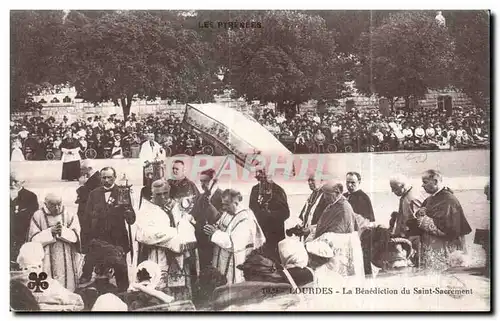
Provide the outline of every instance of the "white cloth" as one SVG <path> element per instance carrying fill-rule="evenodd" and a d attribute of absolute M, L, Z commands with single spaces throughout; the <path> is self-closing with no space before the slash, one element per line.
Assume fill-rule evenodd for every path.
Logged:
<path fill-rule="evenodd" d="M 240 209 L 234 216 L 224 212 L 217 224 L 218 230 L 212 235 L 211 240 L 215 245 L 212 264 L 221 274 L 225 276 L 229 284 L 239 283 L 245 281 L 242 270 L 237 269 L 237 266 L 244 263 L 248 255 L 252 250 L 260 248 L 265 242 L 265 237 L 253 213 L 248 209 Z"/>
<path fill-rule="evenodd" d="M 61 147 L 62 153 L 62 157 L 61 159 L 63 163 L 73 162 L 76 161 L 80 161 L 81 159 L 80 152 L 79 154 L 80 148 L 78 147 L 72 149 L 62 148 Z M 70 153 L 71 151 L 71 155 Z"/>
<path fill-rule="evenodd" d="M 114 311 L 121 312 L 128 311 L 128 308 L 126 304 L 120 299 L 115 295 L 111 293 L 106 293 L 106 294 L 99 296 L 95 302 L 91 310 L 92 311 Z"/>
<path fill-rule="evenodd" d="M 358 232 L 354 232 L 349 234 L 341 234 L 329 232 L 324 234 L 310 242 L 309 247 L 306 243 L 306 248 L 311 247 L 316 242 L 328 244 L 334 254 L 327 263 L 319 267 L 316 271 L 317 280 L 321 283 L 321 278 L 325 281 L 332 278 L 337 278 L 341 276 L 345 277 L 349 276 L 358 279 L 364 279 L 364 267 L 362 250 Z"/>
<path fill-rule="evenodd" d="M 24 161 L 25 159 L 25 158 L 21 149 L 22 147 L 21 143 L 19 141 L 15 141 L 13 144 L 13 149 L 11 155 L 11 161 Z"/>
<path fill-rule="evenodd" d="M 307 266 L 308 262 L 308 254 L 303 244 L 298 239 L 294 238 L 286 238 L 278 243 L 278 247 L 280 258 L 282 265 L 286 268 L 291 268 L 296 267 L 303 268 Z"/>
<path fill-rule="evenodd" d="M 22 268 L 28 268 L 34 266 L 42 265 L 45 254 L 42 244 L 38 242 L 27 242 L 22 245 L 19 252 L 17 259 L 18 265 Z"/>

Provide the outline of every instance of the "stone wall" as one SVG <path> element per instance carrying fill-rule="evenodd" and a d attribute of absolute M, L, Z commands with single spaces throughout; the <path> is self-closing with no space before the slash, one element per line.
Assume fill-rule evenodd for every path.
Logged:
<path fill-rule="evenodd" d="M 459 106 L 466 109 L 474 106 L 473 102 L 466 94 L 453 91 L 429 91 L 423 99 L 418 99 L 414 109 L 424 108 L 425 109 L 434 109 L 438 107 L 438 96 L 451 96 L 452 100 L 452 108 Z M 340 100 L 339 99 L 341 108 L 345 108 L 347 101 L 353 100 L 356 108 L 363 110 L 372 109 L 379 109 L 379 99 L 375 96 L 370 97 L 359 95 L 354 95 Z M 395 109 L 404 108 L 405 101 L 400 98 L 395 104 Z"/>
<path fill-rule="evenodd" d="M 78 102 L 71 103 L 46 103 L 40 112 L 35 112 L 13 113 L 12 116 L 13 119 L 22 117 L 26 115 L 29 117 L 37 116 L 41 116 L 45 118 L 52 116 L 58 121 L 61 121 L 65 115 L 71 120 L 84 119 L 98 115 L 105 117 L 115 113 L 119 118 L 123 118 L 122 108 L 111 103 L 104 103 L 94 107 L 91 103 Z M 155 102 L 147 102 L 143 101 L 133 102 L 130 113 L 134 113 L 141 117 L 149 115 L 160 115 L 170 113 L 176 114 L 182 116 L 185 110 L 185 104 L 169 104 L 165 101 L 159 100 Z M 251 112 L 252 106 L 240 100 L 217 99 L 216 102 L 244 112 Z"/>

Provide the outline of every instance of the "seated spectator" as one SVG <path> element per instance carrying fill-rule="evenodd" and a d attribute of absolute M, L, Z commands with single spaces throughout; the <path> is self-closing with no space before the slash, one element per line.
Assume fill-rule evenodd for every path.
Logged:
<path fill-rule="evenodd" d="M 420 124 L 416 126 L 415 133 L 415 138 L 417 138 L 421 144 L 425 137 L 425 132 L 421 125 Z"/>
<path fill-rule="evenodd" d="M 60 135 L 57 135 L 55 141 L 54 139 L 53 148 L 55 149 L 59 149 L 62 142 L 62 139 Z"/>
<path fill-rule="evenodd" d="M 319 128 L 316 132 L 316 133 L 314 136 L 314 140 L 316 144 L 318 149 L 317 152 L 319 153 L 323 153 L 324 151 L 324 146 L 326 138 L 324 134 L 322 133 L 320 129 Z"/>
<path fill-rule="evenodd" d="M 435 137 L 436 133 L 433 127 L 433 125 L 432 123 L 426 128 L 425 133 L 426 137 L 431 140 L 433 140 Z"/>
<path fill-rule="evenodd" d="M 440 123 L 437 123 L 435 126 L 436 137 L 438 136 L 442 136 L 442 127 Z"/>
<path fill-rule="evenodd" d="M 466 138 L 468 135 L 466 131 L 464 129 L 462 125 L 459 125 L 457 131 L 456 130 L 456 135 L 457 143 L 462 143 L 468 138 Z"/>
<path fill-rule="evenodd" d="M 413 139 L 413 132 L 408 125 L 405 125 L 403 130 L 402 132 L 406 139 L 406 140 L 410 140 Z"/>
<path fill-rule="evenodd" d="M 377 142 L 376 140 L 377 145 L 381 144 L 384 140 L 384 135 L 379 128 L 376 128 L 374 134 L 375 138 L 376 136 Z"/>
<path fill-rule="evenodd" d="M 456 142 L 456 133 L 455 128 L 453 125 L 449 125 L 447 129 L 447 136 L 449 143 L 451 146 L 455 146 Z"/>
<path fill-rule="evenodd" d="M 440 136 L 436 136 L 437 144 L 438 148 L 441 150 L 447 150 L 451 147 L 448 140 L 447 135 L 438 135 Z"/>
<path fill-rule="evenodd" d="M 306 140 L 304 136 L 304 134 L 301 130 L 301 132 L 299 132 L 295 140 L 296 148 L 296 150 L 301 149 L 299 150 L 304 150 L 307 148 L 303 148 L 306 146 Z"/>

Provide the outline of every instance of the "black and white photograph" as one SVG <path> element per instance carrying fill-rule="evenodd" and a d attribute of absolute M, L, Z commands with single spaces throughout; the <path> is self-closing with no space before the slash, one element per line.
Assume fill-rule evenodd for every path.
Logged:
<path fill-rule="evenodd" d="M 491 81 L 492 11 L 486 10 L 289 10 L 62 10 L 10 10 L 10 120 L 10 312 L 275 312 L 279 311 L 336 312 L 491 312 L 490 188 L 491 118 Z"/>

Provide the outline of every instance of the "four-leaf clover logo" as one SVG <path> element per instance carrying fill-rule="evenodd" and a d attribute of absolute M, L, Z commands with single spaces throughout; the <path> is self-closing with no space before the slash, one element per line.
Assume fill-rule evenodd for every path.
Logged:
<path fill-rule="evenodd" d="M 33 272 L 29 274 L 29 280 L 31 280 L 27 285 L 30 290 L 35 290 L 33 291 L 39 293 L 44 292 L 40 289 L 46 290 L 49 286 L 48 282 L 45 281 L 48 277 L 46 273 L 42 272 L 38 274 L 34 272 Z"/>

